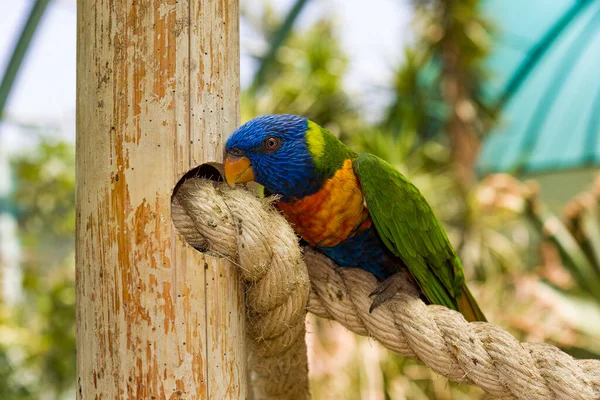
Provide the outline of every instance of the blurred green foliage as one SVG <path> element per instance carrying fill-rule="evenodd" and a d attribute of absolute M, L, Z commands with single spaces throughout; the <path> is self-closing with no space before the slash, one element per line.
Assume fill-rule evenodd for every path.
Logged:
<path fill-rule="evenodd" d="M 347 68 L 348 60 L 335 37 L 334 27 L 330 19 L 318 21 L 305 32 L 301 33 L 292 31 L 282 47 L 278 49 L 273 60 L 263 60 L 270 63 L 267 83 L 256 89 L 245 90 L 242 94 L 242 120 L 269 113 L 295 113 L 316 121 L 338 135 L 344 132 L 354 132 L 361 129 L 362 123 L 355 104 L 344 89 L 343 80 Z M 269 28 L 276 31 L 278 24 L 268 6 L 265 13 L 259 16 L 247 16 L 248 20 L 258 33 L 264 35 L 267 42 L 271 36 Z"/>
<path fill-rule="evenodd" d="M 71 143 L 60 142 L 56 143 L 42 139 L 36 151 L 32 154 L 18 156 L 11 162 L 17 185 L 12 201 L 17 205 L 17 219 L 20 232 L 19 236 L 24 256 L 21 263 L 24 274 L 23 285 L 23 300 L 12 306 L 4 303 L 0 305 L 0 389 L 2 399 L 48 399 L 74 397 L 75 359 L 75 288 L 74 284 L 75 182 L 74 148 Z"/>

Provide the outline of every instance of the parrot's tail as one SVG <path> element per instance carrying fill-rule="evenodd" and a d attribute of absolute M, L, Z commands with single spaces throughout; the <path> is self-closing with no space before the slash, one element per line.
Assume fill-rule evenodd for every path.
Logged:
<path fill-rule="evenodd" d="M 466 320 L 470 322 L 478 321 L 487 322 L 487 320 L 485 316 L 479 307 L 475 299 L 469 290 L 466 284 L 463 284 L 462 289 L 462 296 L 459 298 L 457 300 L 458 311 L 462 313 Z"/>

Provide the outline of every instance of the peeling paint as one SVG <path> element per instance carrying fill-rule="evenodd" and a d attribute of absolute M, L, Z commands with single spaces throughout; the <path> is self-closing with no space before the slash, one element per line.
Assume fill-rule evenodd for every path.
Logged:
<path fill-rule="evenodd" d="M 225 262 L 204 257 L 182 242 L 170 220 L 170 194 L 179 177 L 201 162 L 218 160 L 222 155 L 222 135 L 233 131 L 239 120 L 238 10 L 236 2 L 201 0 L 139 0 L 124 2 L 113 0 L 78 0 L 77 177 L 77 320 L 78 328 L 77 365 L 78 399 L 141 398 L 145 399 L 240 398 L 246 394 L 245 349 L 241 332 L 244 323 L 242 294 L 235 268 Z M 214 54 L 203 55 L 200 49 L 214 49 Z M 238 318 L 222 318 L 233 313 Z M 217 277 L 206 282 L 206 275 Z M 230 271 L 221 276 L 216 271 Z"/>

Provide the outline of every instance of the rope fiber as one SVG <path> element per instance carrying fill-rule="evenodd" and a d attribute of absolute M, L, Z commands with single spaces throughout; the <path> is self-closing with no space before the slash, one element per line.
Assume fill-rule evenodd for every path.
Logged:
<path fill-rule="evenodd" d="M 337 321 L 352 332 L 375 339 L 388 349 L 401 355 L 421 361 L 437 373 L 453 381 L 477 385 L 493 397 L 504 399 L 529 399 L 600 400 L 600 360 L 576 360 L 554 346 L 541 343 L 522 343 L 496 325 L 480 322 L 468 323 L 459 312 L 437 305 L 425 305 L 414 286 L 406 276 L 404 288 L 390 300 L 369 314 L 372 299 L 368 296 L 379 284 L 371 274 L 360 269 L 340 268 L 328 258 L 309 248 L 301 252 L 296 235 L 286 221 L 271 205 L 268 199 L 260 199 L 247 190 L 233 190 L 225 185 L 202 179 L 187 179 L 175 192 L 172 202 L 172 216 L 174 224 L 191 245 L 210 254 L 229 258 L 237 264 L 246 283 L 247 331 L 250 344 L 249 367 L 253 394 L 255 399 L 309 399 L 305 334 L 305 315 L 307 310 L 318 316 Z"/>

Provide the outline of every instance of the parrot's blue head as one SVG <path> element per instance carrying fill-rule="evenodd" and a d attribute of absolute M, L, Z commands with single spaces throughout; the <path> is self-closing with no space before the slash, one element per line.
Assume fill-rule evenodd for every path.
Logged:
<path fill-rule="evenodd" d="M 232 186 L 236 183 L 255 181 L 264 186 L 271 193 L 280 195 L 284 198 L 300 198 L 315 193 L 321 188 L 323 181 L 316 170 L 310 147 L 310 132 L 312 125 L 319 127 L 307 119 L 296 115 L 282 114 L 263 116 L 250 120 L 235 131 L 226 142 L 226 152 L 225 173 L 227 182 Z"/>

